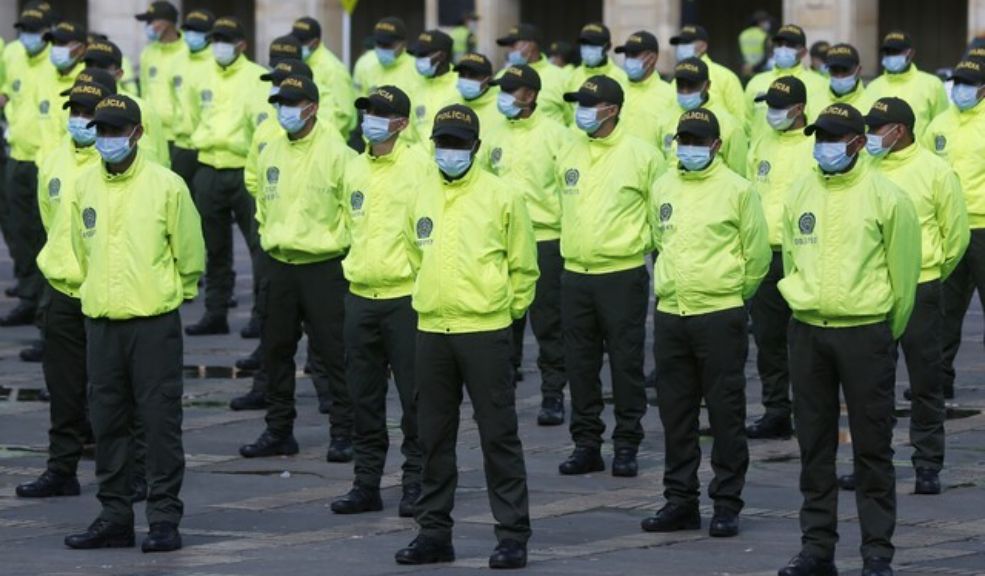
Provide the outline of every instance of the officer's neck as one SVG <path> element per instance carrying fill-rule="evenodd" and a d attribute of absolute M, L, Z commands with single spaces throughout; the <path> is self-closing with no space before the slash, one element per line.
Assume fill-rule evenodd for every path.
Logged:
<path fill-rule="evenodd" d="M 391 153 L 395 146 L 399 136 L 399 131 L 385 141 L 370 145 L 370 154 L 374 157 L 382 157 Z"/>
<path fill-rule="evenodd" d="M 801 131 L 807 125 L 806 117 L 804 114 L 800 114 L 795 120 L 793 124 L 787 129 L 787 132 Z"/>
<path fill-rule="evenodd" d="M 314 128 L 317 121 L 317 117 L 313 115 L 307 124 L 300 130 L 292 134 L 290 132 L 288 135 L 289 140 L 296 141 L 304 138 L 313 131 Z"/>
<path fill-rule="evenodd" d="M 127 158 L 117 163 L 106 163 L 106 170 L 111 174 L 120 174 L 126 172 L 131 166 L 135 160 L 137 155 L 136 145 Z"/>
<path fill-rule="evenodd" d="M 529 107 L 525 107 L 521 108 L 521 112 L 516 118 L 517 120 L 521 120 L 530 118 L 533 114 L 535 110 L 537 105 L 536 101 L 533 101 Z"/>
<path fill-rule="evenodd" d="M 448 61 L 443 61 L 437 68 L 433 78 L 437 78 L 444 75 L 450 71 L 450 65 Z"/>
<path fill-rule="evenodd" d="M 904 133 L 899 139 L 892 147 L 892 152 L 898 152 L 906 149 L 913 145 L 915 141 L 912 135 Z"/>
<path fill-rule="evenodd" d="M 174 42 L 180 39 L 180 33 L 175 29 L 170 27 L 162 33 L 158 39 L 158 42 L 165 44 L 169 44 Z"/>
<path fill-rule="evenodd" d="M 618 118 L 615 117 L 604 122 L 600 128 L 590 136 L 594 139 L 603 139 L 611 135 L 614 131 L 618 122 Z"/>
<path fill-rule="evenodd" d="M 529 58 L 527 64 L 530 65 L 540 62 L 542 59 L 542 53 L 539 49 L 533 56 Z"/>

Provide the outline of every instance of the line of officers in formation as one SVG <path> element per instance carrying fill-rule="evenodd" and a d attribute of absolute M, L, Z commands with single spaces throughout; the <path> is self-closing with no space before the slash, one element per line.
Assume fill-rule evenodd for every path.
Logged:
<path fill-rule="evenodd" d="M 387 452 L 386 395 L 391 371 L 402 406 L 402 492 L 398 514 L 415 517 L 420 534 L 395 557 L 403 565 L 451 561 L 457 437 L 464 386 L 475 411 L 497 541 L 491 568 L 523 567 L 531 532 L 525 467 L 515 404 L 518 352 L 528 315 L 538 346 L 542 388 L 541 426 L 564 423 L 563 388 L 569 384 L 573 452 L 558 468 L 563 476 L 603 471 L 602 356 L 608 355 L 614 399 L 612 475 L 635 477 L 646 408 L 643 365 L 649 278 L 645 259 L 652 256 L 657 403 L 665 437 L 664 507 L 641 524 L 651 532 L 699 529 L 699 408 L 705 401 L 713 437 L 710 535 L 737 536 L 750 438 L 787 438 L 795 422 L 801 455 L 802 550 L 779 575 L 835 575 L 838 485 L 856 490 L 865 576 L 890 575 L 897 500 L 892 445 L 897 349 L 903 349 L 909 374 L 916 494 L 939 494 L 944 452 L 944 397 L 953 395 L 953 364 L 970 295 L 985 282 L 985 54 L 972 53 L 955 67 L 948 85 L 916 68 L 910 37 L 894 31 L 882 41 L 882 75 L 863 86 L 857 50 L 843 43 L 829 47 L 824 77 L 804 65 L 807 41 L 799 26 L 785 25 L 773 37 L 774 68 L 751 79 L 744 92 L 736 76 L 709 58 L 707 32 L 687 25 L 672 40 L 678 61 L 669 84 L 657 75 L 658 39 L 642 30 L 613 50 L 626 56 L 621 69 L 608 56 L 612 43 L 606 26 L 588 23 L 579 34 L 581 66 L 549 63 L 536 27 L 522 23 L 497 42 L 509 48 L 507 68 L 497 74 L 486 56 L 468 52 L 452 67 L 452 39 L 435 29 L 409 40 L 401 20 L 386 17 L 374 26 L 375 48 L 356 63 L 354 79 L 321 43 L 318 21 L 304 17 L 270 46 L 271 71 L 247 60 L 245 31 L 237 20 L 194 9 L 181 20 L 171 3 L 155 2 L 141 15 L 150 41 L 140 58 L 140 98 L 127 82 L 127 64 L 116 44 L 54 18 L 45 2 L 33 2 L 15 23 L 21 37 L 4 49 L 3 104 L 9 127 L 2 231 L 16 259 L 19 304 L 5 324 L 42 320 L 44 376 L 51 396 L 50 454 L 46 473 L 16 490 L 21 497 L 78 495 L 77 465 L 91 425 L 102 512 L 87 530 L 64 540 L 72 549 L 134 545 L 133 503 L 147 498 L 147 552 L 179 549 L 183 469 L 181 304 L 195 297 L 204 271 L 205 316 L 183 330 L 189 335 L 227 333 L 233 286 L 232 225 L 239 227 L 252 253 L 259 372 L 253 387 L 233 408 L 266 408 L 266 429 L 240 452 L 245 458 L 295 454 L 295 351 L 306 331 L 312 372 L 332 428 L 328 461 L 354 461 L 354 488 L 331 504 L 337 514 L 382 510 L 380 484 Z M 745 374 L 750 314 L 765 408 L 764 416 L 746 427 Z M 840 390 L 847 404 L 855 472 L 836 478 Z"/>

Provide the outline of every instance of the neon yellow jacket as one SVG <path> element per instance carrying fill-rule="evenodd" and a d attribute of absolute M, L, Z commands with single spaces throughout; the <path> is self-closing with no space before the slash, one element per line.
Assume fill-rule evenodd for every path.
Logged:
<path fill-rule="evenodd" d="M 88 317 L 121 320 L 159 315 L 177 309 L 185 299 L 194 298 L 197 293 L 197 282 L 204 269 L 205 252 L 199 216 L 184 181 L 168 169 L 147 160 L 141 151 L 129 169 L 121 174 L 109 174 L 102 163 L 82 173 L 76 182 L 77 196 L 60 209 L 69 221 L 69 234 L 80 277 L 61 279 L 73 286 L 78 284 L 83 313 Z"/>
<path fill-rule="evenodd" d="M 423 86 L 423 78 L 416 70 L 414 57 L 404 51 L 396 59 L 391 66 L 383 66 L 374 53 L 367 53 L 368 62 L 355 70 L 354 83 L 356 92 L 361 96 L 365 96 L 378 86 L 391 85 L 396 86 L 405 92 L 411 100 L 412 110 L 417 100 L 421 98 L 421 90 Z"/>
<path fill-rule="evenodd" d="M 138 95 L 138 80 L 135 76 L 133 65 L 128 56 L 122 55 L 121 67 L 123 71 L 123 75 L 120 81 L 121 88 L 117 91 L 129 96 Z"/>
<path fill-rule="evenodd" d="M 76 77 L 85 67 L 84 63 L 80 60 L 73 67 L 62 74 L 49 62 L 45 67 L 46 72 L 42 73 L 39 85 L 36 90 L 37 112 L 32 130 L 40 131 L 40 145 L 37 152 L 38 158 L 42 158 L 59 146 L 68 135 L 67 126 L 69 111 L 62 107 L 66 97 L 61 96 L 61 92 L 71 89 L 74 84 Z"/>
<path fill-rule="evenodd" d="M 657 150 L 626 132 L 621 122 L 608 137 L 599 139 L 580 133 L 574 135 L 560 157 L 557 177 L 562 186 L 561 251 L 567 270 L 585 274 L 601 274 L 626 270 L 644 265 L 644 255 L 652 250 L 652 235 L 647 217 L 649 193 L 653 183 L 664 171 L 663 159 Z"/>
<path fill-rule="evenodd" d="M 765 43 L 768 37 L 768 33 L 759 26 L 754 25 L 746 28 L 739 34 L 739 46 L 745 65 L 753 66 L 761 62 L 765 55 Z"/>
<path fill-rule="evenodd" d="M 4 51 L 6 75 L 5 84 L 2 91 L 9 99 L 3 111 L 8 124 L 6 137 L 10 147 L 10 157 L 21 162 L 34 162 L 42 142 L 43 134 L 38 125 L 40 100 L 39 96 L 53 67 L 49 62 L 50 44 L 34 56 L 28 56 L 21 42 L 12 42 Z"/>
<path fill-rule="evenodd" d="M 536 243 L 523 198 L 511 190 L 495 176 L 475 166 L 460 178 L 449 183 L 439 173 L 428 187 L 421 189 L 405 231 L 415 244 L 411 254 L 416 277 L 412 295 L 413 306 L 419 316 L 418 327 L 420 331 L 443 333 L 467 333 L 505 329 L 523 315 L 533 301 L 538 271 Z"/>
<path fill-rule="evenodd" d="M 568 72 L 551 64 L 545 55 L 542 55 L 539 60 L 527 64 L 539 75 L 541 82 L 541 89 L 538 95 L 538 112 L 547 116 L 564 125 L 571 125 L 573 121 L 573 109 L 571 105 L 563 100 L 563 95 L 570 80 Z"/>
<path fill-rule="evenodd" d="M 906 194 L 861 158 L 855 167 L 843 174 L 825 175 L 817 168 L 796 182 L 787 197 L 784 208 L 783 253 L 785 276 L 778 286 L 798 321 L 820 327 L 850 327 L 888 321 L 894 338 L 901 337 L 912 311 L 916 287 L 920 273 L 920 227 L 913 203 Z"/>
<path fill-rule="evenodd" d="M 742 85 L 738 77 L 729 69 L 711 60 L 708 55 L 704 54 L 700 58 L 708 66 L 710 85 L 709 91 L 710 100 L 718 103 L 743 125 L 746 121 L 746 112 Z M 676 81 L 671 81 L 671 88 L 676 95 Z"/>
<path fill-rule="evenodd" d="M 760 73 L 751 78 L 746 86 L 744 95 L 746 111 L 745 115 L 746 131 L 750 141 L 750 148 L 754 147 L 761 136 L 773 130 L 766 121 L 766 112 L 768 107 L 766 102 L 755 102 L 755 98 L 767 92 L 774 81 L 779 78 L 789 76 L 797 77 L 804 84 L 807 98 L 805 110 L 806 116 L 809 120 L 815 118 L 823 108 L 818 106 L 827 98 L 824 93 L 829 91 L 828 79 L 807 67 L 800 65 L 787 69 L 774 69 Z M 868 108 L 861 113 L 868 113 Z"/>
<path fill-rule="evenodd" d="M 846 94 L 839 96 L 832 92 L 830 88 L 822 93 L 819 103 L 820 107 L 815 109 L 815 114 L 819 114 L 823 109 L 832 104 L 837 103 L 847 104 L 853 106 L 864 115 L 868 113 L 874 101 L 870 97 L 861 79 L 859 79 L 854 89 Z M 809 117 L 809 121 L 816 119 L 816 115 L 813 117 Z"/>
<path fill-rule="evenodd" d="M 709 93 L 709 98 L 702 106 L 714 113 L 719 123 L 722 144 L 718 152 L 730 169 L 740 175 L 745 177 L 748 149 L 748 141 L 741 122 L 732 115 L 724 105 Z M 661 139 L 663 146 L 663 152 L 668 162 L 676 163 L 676 132 L 680 117 L 686 112 L 677 102 L 675 97 L 673 104 L 666 109 L 661 121 Z"/>
<path fill-rule="evenodd" d="M 767 237 L 767 228 L 758 196 L 748 181 L 728 169 L 717 157 L 706 170 L 692 172 L 681 169 L 668 170 L 653 186 L 649 207 L 657 258 L 654 265 L 654 291 L 658 299 L 658 311 L 685 316 L 709 313 L 743 306 L 744 302 L 752 297 L 768 270 L 772 256 Z"/>
<path fill-rule="evenodd" d="M 411 260 L 411 252 L 416 249 L 411 238 L 406 233 L 406 227 L 420 190 L 433 186 L 438 174 L 434 161 L 426 155 L 420 147 L 403 145 L 398 143 L 390 154 L 377 157 L 367 151 L 351 159 L 346 168 L 342 199 L 351 236 L 351 246 L 342 266 L 352 294 L 371 299 L 388 299 L 409 296 L 413 291 L 414 275 Z"/>
<path fill-rule="evenodd" d="M 1 37 L 0 40 L 0 87 L 4 86 L 5 78 L 5 71 L 6 69 L 5 60 L 2 56 L 6 48 L 6 44 Z"/>
<path fill-rule="evenodd" d="M 259 189 L 258 178 L 257 180 L 259 155 L 272 139 L 284 134 L 286 134 L 276 118 L 268 117 L 257 126 L 252 139 L 246 163 L 244 167 L 244 184 L 247 190 L 252 196 L 256 197 Z"/>
<path fill-rule="evenodd" d="M 181 73 L 182 68 L 187 61 L 189 50 L 186 43 L 180 36 L 175 41 L 167 43 L 156 41 L 147 44 L 140 55 L 140 85 L 141 95 L 155 111 L 161 120 L 166 140 L 174 140 L 174 124 L 176 120 L 176 102 L 172 96 L 172 83 L 174 76 Z"/>
<path fill-rule="evenodd" d="M 922 240 L 922 257 L 920 282 L 947 278 L 958 264 L 968 245 L 970 237 L 966 207 L 959 180 L 954 172 L 946 162 L 918 144 L 914 144 L 904 149 L 892 152 L 877 162 L 878 169 L 891 181 L 908 193 L 913 203 L 920 223 Z"/>
<path fill-rule="evenodd" d="M 912 107 L 915 117 L 915 133 L 918 139 L 922 137 L 933 118 L 947 110 L 950 103 L 942 81 L 937 76 L 919 70 L 913 63 L 905 71 L 895 74 L 885 72 L 870 82 L 866 89 L 871 103 L 881 98 L 893 96 L 904 100 Z"/>
<path fill-rule="evenodd" d="M 67 140 L 42 161 L 38 171 L 38 204 L 42 223 L 47 234 L 47 240 L 37 259 L 39 267 L 48 279 L 53 288 L 70 297 L 78 298 L 78 285 L 65 282 L 66 278 L 79 278 L 78 264 L 71 249 L 70 223 L 60 208 L 64 204 L 71 204 L 77 196 L 76 181 L 83 172 L 99 165 L 100 157 L 94 146 L 78 147 L 71 141 Z"/>
<path fill-rule="evenodd" d="M 924 136 L 924 145 L 947 161 L 959 177 L 967 209 L 970 228 L 975 229 L 985 228 L 985 147 L 985 103 L 979 102 L 975 107 L 963 112 L 953 105 L 932 121 Z"/>
<path fill-rule="evenodd" d="M 815 162 L 813 155 L 814 139 L 805 135 L 802 128 L 792 129 L 782 132 L 769 128 L 749 152 L 746 172 L 760 198 L 769 232 L 769 244 L 778 251 L 782 243 L 783 207 L 785 198 L 791 187 Z"/>
<path fill-rule="evenodd" d="M 456 86 L 458 75 L 450 71 L 440 76 L 429 78 L 422 78 L 417 102 L 411 100 L 411 122 L 414 126 L 417 136 L 422 143 L 429 145 L 429 140 L 432 130 L 434 117 L 441 108 L 459 102 L 460 96 Z M 411 136 L 407 133 L 406 138 Z M 480 123 L 480 132 L 482 127 Z"/>
<path fill-rule="evenodd" d="M 378 59 L 375 54 L 375 51 L 371 49 L 366 51 L 359 56 L 353 66 L 353 90 L 356 96 L 363 96 L 367 94 L 362 82 L 365 82 L 369 75 L 373 73 L 374 63 L 378 63 Z"/>
<path fill-rule="evenodd" d="M 308 264 L 323 261 L 343 255 L 350 243 L 349 233 L 345 220 L 342 195 L 346 164 L 354 153 L 345 144 L 335 129 L 318 121 L 310 133 L 298 140 L 291 140 L 284 131 L 269 141 L 259 156 L 257 166 L 259 181 L 256 202 L 256 219 L 258 223 L 261 246 L 273 259 L 289 264 Z"/>
<path fill-rule="evenodd" d="M 170 151 L 167 138 L 161 121 L 155 109 L 150 106 L 141 98 L 132 95 L 130 96 L 139 107 L 142 115 L 141 121 L 145 134 L 141 137 L 140 145 L 148 160 L 153 161 L 165 167 L 170 167 Z"/>
<path fill-rule="evenodd" d="M 313 72 L 314 80 L 319 89 L 320 109 L 326 111 L 331 110 L 331 123 L 339 131 L 343 138 L 347 138 L 349 133 L 355 125 L 356 111 L 354 107 L 355 94 L 352 79 L 344 64 L 321 43 L 311 54 L 306 62 Z M 319 118 L 329 118 L 322 113 Z"/>
<path fill-rule="evenodd" d="M 607 57 L 604 63 L 597 67 L 591 68 L 583 64 L 574 68 L 568 79 L 568 83 L 565 92 L 576 92 L 586 80 L 591 77 L 597 75 L 604 75 L 618 82 L 625 92 L 629 80 L 624 70 L 615 63 L 611 57 Z M 572 112 L 569 117 L 573 118 Z"/>
<path fill-rule="evenodd" d="M 626 122 L 629 133 L 643 140 L 662 151 L 663 115 L 668 109 L 677 108 L 676 95 L 670 84 L 661 79 L 655 71 L 649 78 L 638 82 L 630 81 L 624 86 L 625 100 L 620 115 Z"/>
<path fill-rule="evenodd" d="M 242 168 L 245 164 L 255 127 L 270 114 L 267 101 L 269 86 L 258 78 L 267 71 L 262 67 L 248 60 L 245 55 L 241 55 L 227 68 L 214 64 L 209 84 L 201 89 L 199 97 L 201 116 L 191 140 L 192 146 L 199 151 L 198 162 L 218 169 Z"/>
<path fill-rule="evenodd" d="M 209 48 L 205 48 L 196 52 L 188 52 L 184 63 L 175 71 L 171 81 L 171 98 L 174 103 L 175 115 L 171 126 L 174 137 L 175 145 L 185 149 L 193 149 L 192 136 L 201 119 L 201 92 L 210 86 L 212 76 L 217 69 L 213 55 Z"/>
<path fill-rule="evenodd" d="M 541 113 L 539 106 L 529 118 L 506 121 L 503 127 L 490 138 L 483 137 L 482 155 L 484 166 L 503 180 L 511 190 L 521 194 L 525 200 L 535 237 L 539 241 L 560 239 L 561 233 L 561 200 L 558 167 L 562 153 L 569 140 L 577 136 L 574 132 Z"/>
<path fill-rule="evenodd" d="M 25 65 L 27 58 L 27 52 L 23 45 L 18 39 L 5 44 L 0 40 L 0 93 L 5 93 L 9 95 L 7 81 L 10 70 Z"/>

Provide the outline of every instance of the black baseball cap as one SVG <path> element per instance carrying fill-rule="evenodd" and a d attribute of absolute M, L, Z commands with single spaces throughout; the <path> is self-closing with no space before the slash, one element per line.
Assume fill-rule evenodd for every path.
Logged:
<path fill-rule="evenodd" d="M 659 44 L 657 38 L 652 34 L 646 31 L 638 31 L 629 36 L 629 37 L 624 45 L 615 47 L 614 52 L 619 53 L 636 54 L 645 51 L 659 51 Z"/>
<path fill-rule="evenodd" d="M 76 77 L 75 81 L 97 84 L 113 90 L 108 94 L 115 94 L 117 82 L 115 77 L 107 71 L 98 67 L 86 66 Z M 71 90 L 66 90 L 61 93 L 62 96 L 68 96 Z"/>
<path fill-rule="evenodd" d="M 565 61 L 570 63 L 577 62 L 579 55 L 578 51 L 572 43 L 565 41 L 554 41 L 548 47 L 547 52 L 549 56 L 559 56 L 565 59 Z"/>
<path fill-rule="evenodd" d="M 720 127 L 716 116 L 709 110 L 700 106 L 699 108 L 685 112 L 680 117 L 677 126 L 676 137 L 686 134 L 696 136 L 702 138 L 720 138 Z"/>
<path fill-rule="evenodd" d="M 542 86 L 540 76 L 534 69 L 527 65 L 518 65 L 507 68 L 498 79 L 494 79 L 490 84 L 499 86 L 503 92 L 510 93 L 521 87 L 525 87 L 540 91 Z"/>
<path fill-rule="evenodd" d="M 293 24 L 291 34 L 304 44 L 313 39 L 320 39 L 322 35 L 322 30 L 319 22 L 315 19 L 311 17 L 303 17 L 296 20 Z"/>
<path fill-rule="evenodd" d="M 541 43 L 541 35 L 539 30 L 535 25 L 528 23 L 521 23 L 516 26 L 511 27 L 511 28 L 506 36 L 498 38 L 495 42 L 500 46 L 509 46 L 519 41 L 529 41 Z"/>
<path fill-rule="evenodd" d="M 43 37 L 45 41 L 62 43 L 73 42 L 78 42 L 83 43 L 87 42 L 87 35 L 85 29 L 80 25 L 76 23 L 67 21 L 62 21 L 49 31 L 45 33 Z"/>
<path fill-rule="evenodd" d="M 445 107 L 438 111 L 434 119 L 431 137 L 432 140 L 442 136 L 449 136 L 468 141 L 478 140 L 480 131 L 479 116 L 470 108 L 461 104 L 454 104 Z"/>
<path fill-rule="evenodd" d="M 985 63 L 972 60 L 965 60 L 958 63 L 953 70 L 949 79 L 960 81 L 970 84 L 977 85 L 985 84 Z"/>
<path fill-rule="evenodd" d="M 611 42 L 611 35 L 608 27 L 601 23 L 594 22 L 585 25 L 581 29 L 578 38 L 579 44 L 584 44 L 600 46 L 605 46 Z"/>
<path fill-rule="evenodd" d="M 313 72 L 309 66 L 299 59 L 289 58 L 285 58 L 279 60 L 271 71 L 260 76 L 260 80 L 271 82 L 278 85 L 287 77 L 293 75 L 303 76 L 313 80 Z"/>
<path fill-rule="evenodd" d="M 478 53 L 472 52 L 463 55 L 453 69 L 457 72 L 466 71 L 472 72 L 481 76 L 492 76 L 493 72 L 491 63 L 487 57 Z"/>
<path fill-rule="evenodd" d="M 68 109 L 73 104 L 82 106 L 84 109 L 92 111 L 102 99 L 110 95 L 116 94 L 115 87 L 108 87 L 101 84 L 78 81 L 76 81 L 72 88 L 68 90 L 67 99 L 61 108 Z"/>
<path fill-rule="evenodd" d="M 176 7 L 169 2 L 162 0 L 151 2 L 151 4 L 147 11 L 136 15 L 137 21 L 150 22 L 156 20 L 166 20 L 176 24 L 178 20 L 178 11 Z"/>
<path fill-rule="evenodd" d="M 865 134 L 865 122 L 863 116 L 857 109 L 850 105 L 842 103 L 835 103 L 822 110 L 814 123 L 809 125 L 804 129 L 804 133 L 809 136 L 820 130 L 824 132 L 838 136 L 850 134 Z"/>
<path fill-rule="evenodd" d="M 279 90 L 268 98 L 268 103 L 295 103 L 303 100 L 307 100 L 318 103 L 319 99 L 319 93 L 317 87 L 312 79 L 301 75 L 291 75 L 284 78 L 279 85 Z"/>
<path fill-rule="evenodd" d="M 19 18 L 14 25 L 16 29 L 28 32 L 39 32 L 48 26 L 48 16 L 41 10 L 33 7 L 24 9 L 20 14 Z"/>
<path fill-rule="evenodd" d="M 450 57 L 453 47 L 453 40 L 449 35 L 440 30 L 434 29 L 420 33 L 417 38 L 408 48 L 408 52 L 416 56 L 426 56 L 439 51 L 443 51 Z"/>
<path fill-rule="evenodd" d="M 384 17 L 375 24 L 373 31 L 373 39 L 378 44 L 388 45 L 406 40 L 406 27 L 404 21 L 398 17 Z"/>
<path fill-rule="evenodd" d="M 200 32 L 210 32 L 215 22 L 215 16 L 211 11 L 202 9 L 196 9 L 186 15 L 183 23 L 181 27 L 182 30 L 188 30 Z"/>
<path fill-rule="evenodd" d="M 810 56 L 813 58 L 819 58 L 823 59 L 829 49 L 831 45 L 828 41 L 824 40 L 820 40 L 813 43 L 810 48 Z"/>
<path fill-rule="evenodd" d="M 968 50 L 968 51 L 965 57 L 968 60 L 979 62 L 985 62 L 985 47 L 976 47 Z"/>
<path fill-rule="evenodd" d="M 697 83 L 706 82 L 709 78 L 709 71 L 707 65 L 699 58 L 691 57 L 678 62 L 674 70 L 674 80 L 684 80 Z"/>
<path fill-rule="evenodd" d="M 698 41 L 708 42 L 709 38 L 708 34 L 705 28 L 699 25 L 687 25 L 682 28 L 680 33 L 670 39 L 670 45 L 689 44 Z"/>
<path fill-rule="evenodd" d="M 858 51 L 851 45 L 842 43 L 831 46 L 825 54 L 825 63 L 830 67 L 835 66 L 847 68 L 853 68 L 859 65 L 860 61 Z"/>
<path fill-rule="evenodd" d="M 622 105 L 624 101 L 624 93 L 618 82 L 606 75 L 595 75 L 585 80 L 576 92 L 568 92 L 563 95 L 564 100 L 568 102 L 576 102 L 584 106 L 594 106 L 600 103 L 606 103 Z"/>
<path fill-rule="evenodd" d="M 887 124 L 905 124 L 912 132 L 915 122 L 915 115 L 910 105 L 905 101 L 896 97 L 883 97 L 874 102 L 871 108 L 864 118 L 866 125 L 871 128 L 878 128 Z"/>
<path fill-rule="evenodd" d="M 234 41 L 245 40 L 246 38 L 245 31 L 241 23 L 236 17 L 224 16 L 219 18 L 215 21 L 209 35 L 214 39 L 225 39 Z"/>
<path fill-rule="evenodd" d="M 60 21 L 61 17 L 59 13 L 55 10 L 53 8 L 50 2 L 43 0 L 31 0 L 24 5 L 24 9 L 32 9 L 37 10 L 43 13 L 46 21 L 46 24 L 50 26 Z"/>
<path fill-rule="evenodd" d="M 100 125 L 118 128 L 130 125 L 140 125 L 142 118 L 140 108 L 133 99 L 121 94 L 115 94 L 103 98 L 96 106 L 93 120 L 87 124 L 87 128 Z"/>
<path fill-rule="evenodd" d="M 108 40 L 96 40 L 87 44 L 86 50 L 83 59 L 86 65 L 94 65 L 103 68 L 110 66 L 122 67 L 122 52 L 116 44 Z"/>
<path fill-rule="evenodd" d="M 782 40 L 798 46 L 806 46 L 806 36 L 803 30 L 800 26 L 793 24 L 785 24 L 773 35 L 773 41 Z"/>
<path fill-rule="evenodd" d="M 376 110 L 386 114 L 395 114 L 401 117 L 409 117 L 410 113 L 410 101 L 406 93 L 396 86 L 389 85 L 385 85 L 376 88 L 365 97 L 360 97 L 355 100 L 355 107 L 360 110 Z"/>
<path fill-rule="evenodd" d="M 281 60 L 287 58 L 296 59 L 300 60 L 302 57 L 301 43 L 294 35 L 286 35 L 274 39 L 269 46 L 269 59 L 271 64 L 275 64 Z"/>
<path fill-rule="evenodd" d="M 882 51 L 891 50 L 902 51 L 912 48 L 912 39 L 906 32 L 898 31 L 892 31 L 886 34 L 882 41 L 881 48 Z"/>
<path fill-rule="evenodd" d="M 798 78 L 791 76 L 784 76 L 773 81 L 766 93 L 756 96 L 754 102 L 761 102 L 765 101 L 769 107 L 777 109 L 786 109 L 798 104 L 802 104 L 806 103 L 806 89 L 804 83 Z"/>

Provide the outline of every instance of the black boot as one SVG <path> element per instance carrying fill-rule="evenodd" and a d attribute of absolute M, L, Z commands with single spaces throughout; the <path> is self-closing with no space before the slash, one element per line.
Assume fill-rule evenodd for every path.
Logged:
<path fill-rule="evenodd" d="M 241 338 L 246 339 L 255 339 L 260 338 L 261 332 L 261 323 L 259 318 L 252 315 L 247 325 L 242 328 L 240 332 Z"/>
<path fill-rule="evenodd" d="M 787 566 L 778 571 L 778 576 L 837 576 L 838 572 L 832 560 L 821 559 L 801 551 L 801 553 L 791 559 Z"/>
<path fill-rule="evenodd" d="M 860 576 L 894 576 L 894 572 L 891 566 L 891 562 L 888 558 L 874 557 L 864 559 L 863 568 Z"/>
<path fill-rule="evenodd" d="M 265 430 L 254 443 L 242 446 L 239 451 L 241 455 L 246 458 L 277 456 L 280 455 L 296 455 L 299 451 L 299 447 L 297 442 L 293 436 L 289 434 L 285 437 L 276 436 L 268 430 Z"/>
<path fill-rule="evenodd" d="M 416 565 L 451 562 L 455 561 L 455 552 L 451 543 L 438 540 L 424 536 L 418 536 L 411 542 L 409 546 L 398 551 L 395 556 L 397 564 Z"/>
<path fill-rule="evenodd" d="M 178 550 L 182 548 L 182 540 L 176 524 L 168 522 L 158 522 L 150 525 L 149 534 L 143 541 L 141 546 L 143 553 L 160 552 L 168 552 Z"/>
<path fill-rule="evenodd" d="M 398 513 L 400 517 L 414 517 L 416 510 L 416 503 L 421 493 L 421 485 L 418 483 L 410 483 L 403 486 L 403 492 L 399 507 Z"/>
<path fill-rule="evenodd" d="M 642 530 L 649 532 L 671 532 L 683 530 L 700 530 L 701 522 L 698 506 L 694 505 L 687 506 L 668 503 L 663 507 L 652 517 L 644 519 L 641 523 Z"/>
<path fill-rule="evenodd" d="M 42 340 L 38 340 L 33 342 L 32 342 L 30 347 L 20 350 L 19 355 L 21 361 L 29 363 L 39 363 L 43 361 L 44 344 Z"/>
<path fill-rule="evenodd" d="M 563 397 L 544 397 L 542 400 L 542 405 L 537 418 L 538 425 L 543 426 L 556 426 L 564 423 L 565 413 Z"/>
<path fill-rule="evenodd" d="M 923 468 L 916 468 L 915 489 L 913 493 L 923 495 L 935 495 L 941 493 L 941 485 L 938 472 L 934 470 Z"/>
<path fill-rule="evenodd" d="M 724 508 L 716 506 L 714 512 L 709 529 L 709 535 L 713 537 L 735 537 L 739 532 L 739 513 Z"/>
<path fill-rule="evenodd" d="M 501 540 L 489 559 L 489 567 L 492 569 L 518 569 L 527 566 L 527 549 L 526 545 L 515 540 L 509 539 Z"/>
<path fill-rule="evenodd" d="M 319 413 L 325 415 L 330 414 L 332 403 L 331 398 L 318 398 L 318 409 Z"/>
<path fill-rule="evenodd" d="M 353 458 L 353 447 L 351 438 L 341 436 L 332 438 L 326 454 L 326 461 L 333 463 L 344 463 L 351 462 Z"/>
<path fill-rule="evenodd" d="M 559 473 L 563 475 L 578 475 L 601 471 L 605 471 L 605 464 L 600 452 L 600 448 L 576 447 L 568 459 L 559 465 Z"/>
<path fill-rule="evenodd" d="M 226 316 L 221 314 L 211 314 L 207 312 L 197 323 L 185 327 L 185 334 L 189 336 L 220 335 L 224 335 L 229 333 L 229 328 Z"/>
<path fill-rule="evenodd" d="M 790 417 L 766 414 L 746 427 L 746 434 L 748 439 L 789 439 L 792 434 L 792 427 Z"/>
<path fill-rule="evenodd" d="M 261 350 L 258 345 L 248 356 L 238 359 L 235 363 L 235 367 L 239 370 L 243 371 L 254 372 L 260 369 L 262 365 Z"/>
<path fill-rule="evenodd" d="M 67 536 L 64 541 L 65 545 L 70 548 L 77 549 L 120 548 L 134 546 L 135 537 L 132 526 L 122 526 L 98 519 L 83 533 Z"/>
<path fill-rule="evenodd" d="M 230 409 L 234 411 L 257 410 L 263 410 L 267 408 L 268 404 L 265 393 L 252 390 L 246 394 L 235 398 L 230 401 Z"/>
<path fill-rule="evenodd" d="M 631 447 L 623 447 L 616 449 L 612 464 L 612 475 L 616 477 L 636 477 L 638 473 L 637 452 L 637 448 Z"/>
<path fill-rule="evenodd" d="M 383 504 L 381 499 L 379 490 L 372 491 L 358 487 L 354 487 L 344 496 L 332 502 L 330 508 L 334 513 L 347 515 L 378 511 L 383 510 Z"/>
<path fill-rule="evenodd" d="M 22 301 L 9 312 L 0 318 L 0 326 L 4 327 L 27 326 L 34 322 L 36 310 L 36 306 Z"/>
<path fill-rule="evenodd" d="M 76 476 L 63 476 L 47 469 L 36 480 L 18 485 L 16 489 L 16 496 L 24 498 L 43 498 L 59 496 L 78 496 L 80 492 L 80 486 Z"/>
<path fill-rule="evenodd" d="M 837 482 L 840 489 L 846 491 L 855 491 L 856 487 L 855 477 L 854 472 L 850 474 L 842 475 L 837 478 Z"/>

